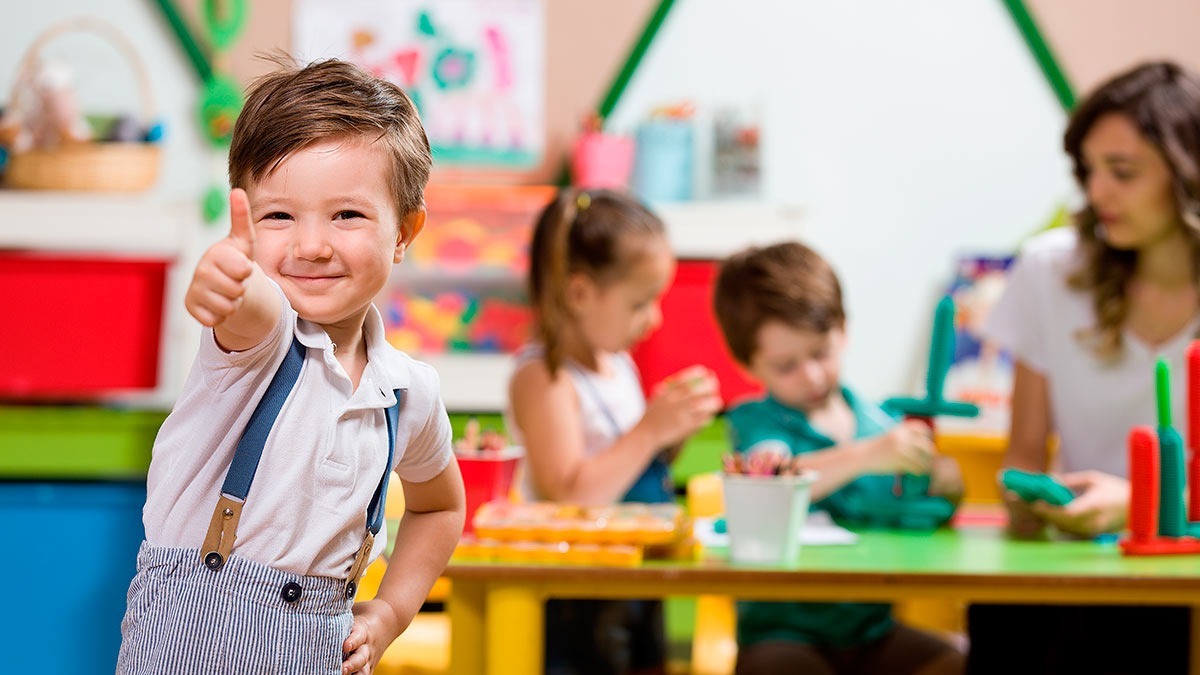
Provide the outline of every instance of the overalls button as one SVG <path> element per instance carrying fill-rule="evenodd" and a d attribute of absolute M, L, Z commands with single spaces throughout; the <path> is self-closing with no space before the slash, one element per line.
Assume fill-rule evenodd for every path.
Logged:
<path fill-rule="evenodd" d="M 301 586 L 295 582 L 287 582 L 282 588 L 281 594 L 283 601 L 291 603 L 300 599 L 302 592 Z"/>

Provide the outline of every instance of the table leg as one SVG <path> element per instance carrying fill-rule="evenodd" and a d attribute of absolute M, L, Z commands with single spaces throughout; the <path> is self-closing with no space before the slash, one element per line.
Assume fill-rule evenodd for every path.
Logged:
<path fill-rule="evenodd" d="M 485 640 L 486 610 L 484 588 L 482 584 L 456 579 L 451 585 L 448 607 L 451 626 L 451 651 L 450 672 L 454 675 L 477 675 L 483 672 L 485 657 Z"/>
<path fill-rule="evenodd" d="M 486 640 L 486 674 L 491 675 L 539 675 L 542 671 L 544 632 L 544 599 L 533 587 L 493 583 L 486 593 L 486 614 L 489 619 L 485 624 Z"/>

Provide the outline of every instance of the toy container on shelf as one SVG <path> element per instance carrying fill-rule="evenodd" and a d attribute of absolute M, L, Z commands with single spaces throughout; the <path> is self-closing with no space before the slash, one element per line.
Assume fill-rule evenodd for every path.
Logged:
<path fill-rule="evenodd" d="M 0 315 L 9 318 L 9 328 L 0 332 L 0 399 L 72 400 L 97 398 L 113 393 L 150 390 L 157 385 L 168 260 L 93 254 L 0 251 Z"/>
<path fill-rule="evenodd" d="M 471 534 L 474 530 L 474 516 L 482 505 L 495 501 L 508 502 L 516 470 L 524 451 L 518 447 L 509 447 L 498 451 L 478 451 L 469 453 L 459 452 L 456 455 L 463 480 L 466 505 L 466 516 L 464 526 L 464 534 Z"/>
<path fill-rule="evenodd" d="M 573 186 L 584 189 L 628 189 L 634 156 L 634 141 L 626 136 L 602 132 L 597 129 L 584 131 L 576 140 L 573 146 L 571 160 Z"/>
<path fill-rule="evenodd" d="M 640 124 L 635 133 L 636 146 L 632 176 L 632 191 L 643 200 L 650 202 L 689 201 L 693 195 L 693 166 L 694 162 L 693 143 L 694 134 L 692 120 L 680 118 L 656 118 Z"/>
<path fill-rule="evenodd" d="M 88 33 L 102 37 L 120 52 L 132 70 L 139 90 L 139 139 L 133 140 L 70 141 L 47 147 L 10 148 L 3 175 L 5 184 L 10 188 L 29 189 L 137 192 L 151 187 L 157 179 L 161 160 L 160 144 L 146 140 L 155 122 L 155 107 L 146 68 L 131 42 L 111 24 L 92 18 L 79 18 L 54 24 L 38 36 L 26 52 L 18 68 L 7 107 L 20 110 L 23 96 L 30 96 L 31 80 L 40 67 L 42 50 L 49 42 L 69 33 Z"/>
<path fill-rule="evenodd" d="M 0 560 L 0 575 L 11 581 L 5 601 L 9 607 L 22 610 L 5 612 L 0 622 L 7 648 L 0 659 L 5 673 L 45 672 L 97 675 L 114 673 L 121 639 L 121 624 L 139 545 L 144 536 L 141 515 L 147 492 L 143 481 L 40 481 L 0 481 L 0 535 L 13 552 Z M 43 650 L 18 647 L 45 641 L 48 631 L 61 636 L 70 646 Z M 69 542 L 53 543 L 57 534 L 69 533 Z"/>
<path fill-rule="evenodd" d="M 810 472 L 797 475 L 724 475 L 723 487 L 727 529 L 730 539 L 730 557 L 734 562 L 790 565 L 796 562 L 800 553 L 801 535 L 807 516 L 810 499 L 810 489 L 816 475 Z"/>

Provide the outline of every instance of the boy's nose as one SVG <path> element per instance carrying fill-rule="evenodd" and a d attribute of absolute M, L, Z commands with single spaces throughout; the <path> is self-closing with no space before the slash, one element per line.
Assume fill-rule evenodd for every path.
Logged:
<path fill-rule="evenodd" d="M 296 256 L 305 259 L 321 259 L 331 257 L 332 251 L 325 228 L 319 225 L 302 223 L 296 229 Z"/>

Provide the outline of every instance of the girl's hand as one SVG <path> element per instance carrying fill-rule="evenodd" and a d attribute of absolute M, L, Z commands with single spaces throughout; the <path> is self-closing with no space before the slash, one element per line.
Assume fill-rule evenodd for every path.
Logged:
<path fill-rule="evenodd" d="M 1058 478 L 1064 485 L 1076 493 L 1076 497 L 1065 506 L 1058 507 L 1039 501 L 1032 504 L 1032 510 L 1043 519 L 1064 532 L 1084 536 L 1093 536 L 1104 533 L 1119 532 L 1124 526 L 1127 518 L 1130 490 L 1129 481 L 1116 476 L 1093 470 L 1063 474 Z"/>
<path fill-rule="evenodd" d="M 934 455 L 934 448 L 930 430 L 923 422 L 916 420 L 905 420 L 884 433 L 863 444 L 864 458 L 864 469 L 862 473 L 880 474 L 895 473 L 906 473 L 922 475 L 930 473 Z"/>
<path fill-rule="evenodd" d="M 349 635 L 344 642 L 342 649 L 344 655 L 342 673 L 346 675 L 356 674 L 363 675 L 372 675 L 385 650 L 400 633 L 395 627 L 402 625 L 391 605 L 380 599 L 365 601 L 353 605 L 354 621 Z"/>
<path fill-rule="evenodd" d="M 692 366 L 665 379 L 658 385 L 647 404 L 642 420 L 638 424 L 650 433 L 658 447 L 673 445 L 681 442 L 710 422 L 721 407 L 718 383 L 712 372 L 703 366 Z"/>

